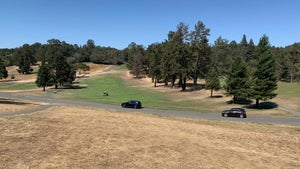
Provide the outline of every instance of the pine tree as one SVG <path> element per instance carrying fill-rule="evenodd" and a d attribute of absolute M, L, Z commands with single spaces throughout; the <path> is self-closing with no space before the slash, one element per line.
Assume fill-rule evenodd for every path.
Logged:
<path fill-rule="evenodd" d="M 4 64 L 1 58 L 0 59 L 0 79 L 4 78 L 4 79 L 8 77 L 8 73 Z"/>
<path fill-rule="evenodd" d="M 213 95 L 213 90 L 219 90 L 221 88 L 219 78 L 217 73 L 215 69 L 213 69 L 209 72 L 208 77 L 206 84 L 206 88 L 211 90 L 211 98 Z"/>
<path fill-rule="evenodd" d="M 256 99 L 256 107 L 260 106 L 259 105 L 259 101 L 261 100 L 265 100 L 274 98 L 277 94 L 273 92 L 277 89 L 277 78 L 275 72 L 275 60 L 272 55 L 268 37 L 264 34 L 263 36 L 260 40 L 258 45 L 257 52 L 258 57 L 257 68 L 254 74 L 254 79 L 253 88 L 254 90 L 252 94 L 252 98 Z"/>
<path fill-rule="evenodd" d="M 229 76 L 228 76 L 226 89 L 227 93 L 225 94 L 230 95 L 234 96 L 233 97 L 233 102 L 236 102 L 237 99 L 244 99 L 248 98 L 251 92 L 250 83 L 250 77 L 248 72 L 247 67 L 245 63 L 241 58 L 242 57 L 237 57 L 239 58 L 236 58 L 229 73 Z"/>
<path fill-rule="evenodd" d="M 31 73 L 32 69 L 31 70 L 31 65 L 35 63 L 35 58 L 34 60 L 33 52 L 31 48 L 28 44 L 24 44 L 21 48 L 17 49 L 14 54 L 17 59 L 17 64 L 19 67 L 18 71 L 23 74 L 27 74 Z"/>
<path fill-rule="evenodd" d="M 50 86 L 52 86 L 53 85 L 52 80 L 51 72 L 48 65 L 43 61 L 40 67 L 39 68 L 39 69 L 36 81 L 35 83 L 36 83 L 38 87 L 43 87 L 43 91 L 45 91 L 45 87 Z"/>

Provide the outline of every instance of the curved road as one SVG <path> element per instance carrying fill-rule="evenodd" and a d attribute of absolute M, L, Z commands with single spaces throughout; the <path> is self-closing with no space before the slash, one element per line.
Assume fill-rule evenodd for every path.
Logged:
<path fill-rule="evenodd" d="M 173 116 L 193 118 L 200 118 L 214 120 L 224 120 L 229 121 L 248 122 L 256 123 L 273 124 L 280 124 L 300 126 L 300 118 L 295 117 L 291 118 L 277 117 L 252 116 L 244 119 L 236 118 L 223 118 L 220 114 L 208 113 L 190 112 L 171 110 L 163 110 L 144 108 L 137 111 L 139 112 L 146 113 L 164 116 Z M 14 93 L 10 93 L 0 92 L 0 98 L 26 100 L 38 102 L 45 102 L 51 104 L 49 105 L 39 106 L 36 108 L 28 110 L 23 111 L 25 110 L 10 113 L 0 114 L 0 118 L 14 115 L 30 113 L 48 108 L 52 105 L 73 105 L 87 107 L 118 110 L 128 112 L 132 112 L 132 109 L 125 109 L 120 106 L 112 105 L 97 103 L 86 102 L 67 100 L 56 99 L 50 98 L 31 96 L 26 96 Z"/>

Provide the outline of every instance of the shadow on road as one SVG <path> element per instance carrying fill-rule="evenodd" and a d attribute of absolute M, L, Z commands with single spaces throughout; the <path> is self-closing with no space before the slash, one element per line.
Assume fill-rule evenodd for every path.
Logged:
<path fill-rule="evenodd" d="M 31 104 L 31 103 L 19 101 L 17 101 L 9 99 L 0 98 L 0 104 L 6 104 L 21 105 L 26 105 Z"/>

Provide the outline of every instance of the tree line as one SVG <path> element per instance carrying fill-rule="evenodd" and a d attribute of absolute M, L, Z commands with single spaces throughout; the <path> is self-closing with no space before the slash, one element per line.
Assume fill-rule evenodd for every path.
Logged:
<path fill-rule="evenodd" d="M 240 42 L 233 41 L 229 41 L 220 37 L 214 42 L 214 45 L 210 45 L 208 41 L 208 36 L 210 36 L 210 29 L 205 26 L 200 20 L 192 29 L 187 25 L 183 23 L 179 23 L 176 31 L 169 31 L 166 41 L 149 45 L 146 50 L 140 45 L 131 43 L 127 49 L 127 57 L 128 67 L 134 75 L 138 78 L 145 74 L 152 78 L 155 87 L 158 82 L 164 83 L 167 87 L 169 83 L 172 89 L 175 85 L 179 87 L 185 92 L 187 85 L 187 81 L 192 81 L 193 88 L 198 88 L 197 83 L 198 79 L 205 79 L 205 89 L 211 89 L 211 96 L 214 90 L 221 89 L 220 78 L 226 79 L 224 87 L 227 95 L 233 96 L 233 102 L 242 99 L 256 99 L 256 106 L 259 106 L 259 101 L 262 100 L 272 99 L 276 96 L 277 82 L 279 80 L 292 82 L 300 79 L 300 44 L 296 43 L 284 48 L 271 46 L 267 35 L 263 35 L 256 46 L 251 38 L 248 42 L 246 35 L 243 35 Z"/>
<path fill-rule="evenodd" d="M 5 67 L 11 65 L 17 65 L 19 73 L 26 74 L 32 71 L 31 66 L 40 60 L 41 62 L 37 84 L 44 87 L 54 85 L 57 87 L 72 83 L 75 79 L 74 72 L 77 69 L 84 66 L 83 62 L 89 62 L 105 64 L 121 64 L 126 63 L 131 72 L 138 78 L 144 76 L 148 76 L 153 79 L 154 87 L 158 83 L 163 83 L 172 87 L 179 86 L 184 91 L 188 85 L 187 82 L 191 80 L 193 88 L 200 87 L 197 83 L 199 79 L 204 79 L 206 83 L 205 88 L 211 89 L 211 96 L 213 91 L 221 88 L 220 83 L 220 78 L 226 79 L 226 85 L 224 87 L 228 95 L 232 95 L 234 99 L 245 98 L 253 98 L 258 101 L 277 96 L 273 92 L 276 88 L 276 81 L 280 80 L 292 82 L 300 80 L 300 43 L 296 43 L 285 47 L 279 47 L 271 46 L 267 35 L 263 35 L 256 46 L 251 38 L 249 41 L 245 35 L 243 35 L 240 42 L 230 41 L 221 37 L 215 40 L 213 44 L 209 44 L 210 29 L 205 26 L 203 22 L 199 21 L 191 28 L 183 23 L 178 23 L 177 30 L 171 31 L 167 34 L 167 39 L 159 43 L 154 43 L 146 47 L 137 44 L 133 42 L 126 48 L 121 50 L 109 47 L 96 46 L 93 40 L 89 39 L 85 45 L 81 46 L 69 44 L 64 41 L 53 39 L 48 40 L 46 44 L 36 43 L 31 45 L 27 44 L 14 49 L 0 49 L 0 78 L 7 78 L 8 76 Z M 266 96 L 262 96 L 268 91 Z"/>

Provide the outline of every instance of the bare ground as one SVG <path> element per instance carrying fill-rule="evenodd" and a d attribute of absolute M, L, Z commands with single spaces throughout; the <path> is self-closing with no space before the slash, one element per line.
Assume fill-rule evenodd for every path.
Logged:
<path fill-rule="evenodd" d="M 98 109 L 91 109 L 76 107 L 52 107 L 52 108 L 33 114 L 0 119 L 0 168 L 84 168 L 183 168 L 273 168 L 300 168 L 300 162 L 300 129 L 296 127 L 273 125 L 244 124 L 232 122 L 223 122 L 204 120 L 196 120 L 181 118 L 166 118 L 136 113 L 124 113 L 115 111 Z"/>

